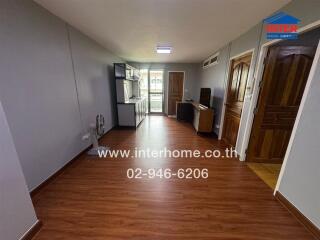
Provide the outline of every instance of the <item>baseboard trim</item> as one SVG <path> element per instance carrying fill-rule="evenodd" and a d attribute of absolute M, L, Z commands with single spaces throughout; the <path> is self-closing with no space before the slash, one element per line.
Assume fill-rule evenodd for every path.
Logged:
<path fill-rule="evenodd" d="M 276 199 L 295 217 L 313 236 L 320 240 L 320 229 L 316 226 L 307 218 L 291 203 L 290 203 L 278 190 L 275 195 Z"/>
<path fill-rule="evenodd" d="M 63 166 L 53 174 L 50 176 L 43 182 L 31 191 L 30 190 L 30 195 L 33 200 L 34 200 L 33 198 L 44 188 L 49 184 L 52 182 L 60 175 L 69 167 L 75 163 L 80 157 L 82 155 L 86 153 L 92 146 L 93 145 L 90 145 L 78 154 L 72 159 Z M 116 127 L 113 127 L 107 131 L 100 139 L 104 137 L 107 134 L 113 129 Z"/>
<path fill-rule="evenodd" d="M 31 198 L 33 198 L 43 189 L 49 184 L 52 182 L 60 175 L 70 166 L 74 164 L 79 157 L 90 149 L 91 145 L 82 151 L 72 159 L 63 166 L 58 170 L 50 176 L 43 182 L 35 188 L 30 192 Z"/>
<path fill-rule="evenodd" d="M 31 240 L 40 230 L 42 226 L 42 222 L 39 220 L 37 220 L 37 222 L 20 238 L 20 240 Z"/>

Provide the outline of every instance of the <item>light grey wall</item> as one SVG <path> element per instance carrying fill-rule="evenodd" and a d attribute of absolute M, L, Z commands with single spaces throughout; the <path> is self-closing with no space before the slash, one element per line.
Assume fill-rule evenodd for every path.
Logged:
<path fill-rule="evenodd" d="M 320 128 L 318 127 L 320 120 L 319 108 L 320 96 L 320 63 L 319 59 L 314 64 L 316 70 L 307 95 L 301 114 L 300 119 L 298 123 L 296 132 L 292 140 L 292 147 L 288 155 L 283 176 L 279 187 L 279 191 L 320 229 L 320 193 L 319 189 L 320 177 L 320 168 L 319 153 L 320 145 L 319 141 L 320 137 Z"/>
<path fill-rule="evenodd" d="M 238 55 L 243 53 L 244 52 L 249 50 L 254 49 L 255 53 L 255 55 L 257 55 L 256 53 L 258 50 L 261 32 L 262 30 L 262 23 L 259 23 L 256 25 L 248 31 L 243 34 L 236 39 L 231 42 L 230 55 L 231 58 Z"/>
<path fill-rule="evenodd" d="M 211 88 L 211 97 L 212 95 L 211 105 L 214 109 L 214 131 L 218 136 L 220 127 L 220 122 L 223 106 L 223 101 L 225 92 L 226 84 L 227 73 L 229 65 L 230 51 L 230 43 L 219 50 L 218 64 L 213 66 L 206 69 L 201 68 L 200 77 L 200 88 Z"/>
<path fill-rule="evenodd" d="M 199 80 L 199 64 L 191 63 L 155 63 L 129 63 L 133 66 L 139 69 L 144 69 L 157 70 L 159 69 L 164 70 L 164 86 L 165 92 L 164 96 L 165 100 L 164 108 L 164 112 L 167 113 L 167 109 L 168 105 L 167 98 L 168 85 L 169 71 L 185 71 L 184 94 L 185 98 L 191 98 L 197 101 L 198 101 L 200 93 L 199 86 L 198 88 Z"/>
<path fill-rule="evenodd" d="M 33 189 L 68 161 L 81 151 L 81 128 L 71 61 L 65 23 L 60 20 L 30 1 L 13 0 L 15 1 L 0 1 L 3 20 L 0 24 L 1 38 L 0 73 L 1 71 L 0 95 L 8 120 L 16 147 L 29 188 Z"/>
<path fill-rule="evenodd" d="M 32 1 L 24 0 L 0 1 L 1 20 L 0 25 L 0 42 L 1 46 L 0 65 L 0 96 L 9 124 L 29 189 L 33 189 L 82 151 L 90 143 L 81 141 L 81 137 L 97 112 L 104 112 L 107 130 L 114 125 L 115 113 L 112 104 L 112 83 L 111 62 L 117 62 L 121 60 L 114 56 L 91 40 L 74 30 L 70 27 L 70 37 L 75 68 L 73 69 L 67 25 L 62 21 Z M 79 99 L 77 98 L 76 81 L 79 86 Z M 78 99 L 81 105 L 81 114 L 79 113 Z M 75 70 L 76 82 L 74 77 Z"/>
<path fill-rule="evenodd" d="M 0 159 L 1 157 L 0 166 L 0 233 L 1 239 L 10 240 L 15 240 L 20 239 L 21 236 L 26 233 L 33 224 L 35 224 L 37 220 L 29 194 L 16 151 L 3 108 L 0 101 Z"/>
<path fill-rule="evenodd" d="M 121 59 L 116 57 L 84 35 L 78 31 L 70 27 L 70 39 L 74 66 L 80 105 L 82 119 L 85 131 L 86 129 L 87 131 L 90 123 L 95 123 L 95 117 L 99 112 L 105 116 L 105 127 L 107 130 L 113 127 L 116 123 L 116 96 L 115 83 L 113 73 L 113 63 L 122 61 Z"/>

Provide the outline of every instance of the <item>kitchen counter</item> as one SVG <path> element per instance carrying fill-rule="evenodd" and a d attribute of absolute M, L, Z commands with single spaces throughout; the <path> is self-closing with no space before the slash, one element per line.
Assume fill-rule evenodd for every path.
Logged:
<path fill-rule="evenodd" d="M 132 98 L 127 101 L 120 103 L 117 104 L 118 110 L 118 122 L 119 126 L 127 126 L 138 127 L 141 122 L 145 119 L 147 110 L 147 104 L 146 98 L 142 97 L 143 98 Z"/>

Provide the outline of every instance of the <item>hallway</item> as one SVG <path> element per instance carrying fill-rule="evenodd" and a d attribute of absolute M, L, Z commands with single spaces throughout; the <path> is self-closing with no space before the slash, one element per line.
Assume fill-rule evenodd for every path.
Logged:
<path fill-rule="evenodd" d="M 297 240 L 314 239 L 302 226 L 273 196 L 272 190 L 244 164 L 235 159 L 212 159 L 164 158 L 148 159 L 144 158 L 114 159 L 95 159 L 84 154 L 52 182 L 35 195 L 33 199 L 38 218 L 43 222 L 42 230 L 35 236 L 36 240 L 75 239 L 81 240 L 88 239 L 100 240 L 111 239 L 209 239 L 282 240 L 286 239 Z M 196 134 L 191 125 L 178 122 L 174 119 L 161 116 L 151 116 L 146 119 L 136 131 L 129 129 L 113 129 L 103 137 L 102 143 L 109 146 L 113 149 L 134 149 L 135 147 L 157 149 L 166 147 L 170 149 L 198 149 L 202 151 L 209 149 L 216 149 L 223 150 L 224 146 L 217 140 Z M 169 168 L 173 170 L 190 168 L 207 168 L 210 176 L 206 179 L 161 179 L 157 178 L 127 179 L 127 168 Z"/>

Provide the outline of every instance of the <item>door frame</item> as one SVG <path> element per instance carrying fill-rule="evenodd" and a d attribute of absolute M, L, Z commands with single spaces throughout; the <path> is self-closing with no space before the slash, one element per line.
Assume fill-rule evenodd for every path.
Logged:
<path fill-rule="evenodd" d="M 319 40 L 315 55 L 312 64 L 308 77 L 304 91 L 300 104 L 298 111 L 292 131 L 290 138 L 284 158 L 280 172 L 274 192 L 274 196 L 279 189 L 280 184 L 285 170 L 288 159 L 293 143 L 297 130 L 304 106 L 311 86 L 311 82 L 313 81 L 315 74 L 316 67 L 317 67 L 315 63 L 320 59 L 320 40 Z"/>
<path fill-rule="evenodd" d="M 240 154 L 240 161 L 245 161 L 246 157 L 246 151 L 248 147 L 251 134 L 252 127 L 254 118 L 254 110 L 257 105 L 258 97 L 260 92 L 259 83 L 262 79 L 263 74 L 264 70 L 264 66 L 263 62 L 265 58 L 269 48 L 273 45 L 284 40 L 280 39 L 276 39 L 267 42 L 261 45 L 258 51 L 259 53 L 258 59 L 256 63 L 255 71 L 253 76 L 252 91 L 248 112 L 248 116 L 246 124 L 244 133 L 242 147 L 241 145 L 239 156 Z M 320 20 L 316 20 L 318 21 L 313 22 L 302 27 L 297 30 L 298 34 L 304 33 L 314 29 L 320 26 Z M 289 150 L 289 144 L 287 150 Z M 304 92 L 306 92 L 306 88 Z M 297 117 L 296 120 L 297 122 Z M 284 167 L 284 162 L 283 165 Z"/>
<path fill-rule="evenodd" d="M 250 68 L 249 69 L 246 91 L 247 91 L 247 89 L 250 84 L 253 73 L 254 68 L 252 68 L 253 66 L 253 62 L 255 50 L 254 48 L 247 50 L 231 57 L 230 58 L 228 62 L 228 66 L 227 68 L 228 70 L 227 77 L 224 84 L 226 90 L 224 96 L 223 102 L 222 111 L 220 119 L 220 127 L 218 139 L 221 141 L 224 128 L 225 115 L 226 107 L 226 103 L 228 94 L 228 90 L 231 73 L 232 61 L 237 58 L 244 57 L 251 54 Z M 238 131 L 236 144 L 235 149 L 237 149 L 238 142 L 239 136 L 239 131 L 242 121 L 243 121 L 242 114 L 241 114 L 239 127 Z M 246 99 L 246 94 L 245 97 Z"/>
<path fill-rule="evenodd" d="M 263 74 L 264 70 L 264 59 L 268 51 L 269 47 L 279 42 L 284 41 L 281 39 L 276 39 L 267 42 L 261 45 L 259 50 L 259 54 L 255 72 L 253 76 L 253 88 L 248 113 L 248 118 L 244 134 L 243 144 L 241 148 L 240 155 L 240 160 L 245 162 L 246 154 L 245 152 L 248 147 L 249 142 L 254 118 L 254 110 L 257 104 L 260 91 L 259 84 L 258 84 L 262 79 Z M 292 131 L 280 172 L 274 192 L 274 196 L 279 189 L 279 188 L 286 166 L 293 142 L 304 106 L 310 87 L 314 74 L 315 69 L 314 64 L 320 57 L 320 41 L 319 41 L 315 56 L 313 60 L 312 64 L 302 98 L 294 125 Z M 304 33 L 314 29 L 320 26 L 320 20 L 315 21 L 302 27 L 297 30 L 298 34 Z"/>
<path fill-rule="evenodd" d="M 163 115 L 165 111 L 164 106 L 165 108 L 165 79 L 164 74 L 165 76 L 165 70 L 160 68 L 154 68 L 156 69 L 150 68 L 152 69 L 148 69 L 148 114 L 153 115 Z M 162 112 L 151 112 L 150 109 L 151 102 L 150 101 L 150 80 L 151 82 L 150 73 L 152 71 L 162 71 L 162 85 L 163 89 L 162 96 Z"/>
<path fill-rule="evenodd" d="M 166 108 L 167 116 L 170 117 L 176 117 L 176 115 L 169 115 L 168 113 L 169 107 L 168 109 L 169 99 L 169 88 L 170 80 L 169 82 L 170 77 L 170 73 L 174 72 L 183 73 L 183 90 L 182 99 L 184 99 L 185 93 L 185 83 L 186 75 L 186 71 L 178 71 L 170 70 L 169 72 L 168 70 L 167 82 L 166 93 L 167 91 L 166 98 Z"/>

